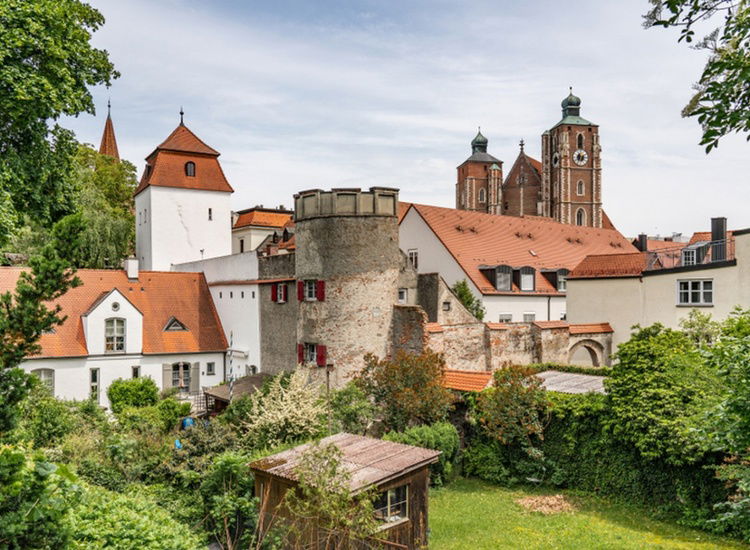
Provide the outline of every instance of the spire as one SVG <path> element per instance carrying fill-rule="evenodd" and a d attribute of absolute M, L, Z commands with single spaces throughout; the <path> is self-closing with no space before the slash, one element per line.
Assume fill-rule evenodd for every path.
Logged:
<path fill-rule="evenodd" d="M 523 139 L 521 139 L 519 143 L 520 148 L 520 152 L 523 153 L 524 153 L 524 147 L 525 143 Z"/>
<path fill-rule="evenodd" d="M 120 160 L 113 124 L 111 117 L 111 104 L 108 99 L 108 113 L 100 145 L 99 152 L 101 154 L 108 155 L 118 161 Z"/>
<path fill-rule="evenodd" d="M 478 133 L 471 142 L 472 152 L 473 153 L 481 152 L 486 153 L 487 151 L 488 139 L 482 135 L 481 131 L 481 127 L 478 127 Z"/>
<path fill-rule="evenodd" d="M 183 122 L 184 112 L 183 108 L 181 105 L 179 115 L 180 113 L 180 125 L 183 126 L 184 126 L 184 120 Z"/>

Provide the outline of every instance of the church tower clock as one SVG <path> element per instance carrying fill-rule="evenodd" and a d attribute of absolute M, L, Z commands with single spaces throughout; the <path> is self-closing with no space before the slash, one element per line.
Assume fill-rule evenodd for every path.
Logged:
<path fill-rule="evenodd" d="M 581 99 L 573 94 L 571 89 L 570 93 L 562 102 L 562 119 L 552 128 L 542 134 L 542 215 L 552 218 L 559 222 L 575 225 L 602 227 L 601 164 L 598 125 L 591 123 L 580 116 Z"/>

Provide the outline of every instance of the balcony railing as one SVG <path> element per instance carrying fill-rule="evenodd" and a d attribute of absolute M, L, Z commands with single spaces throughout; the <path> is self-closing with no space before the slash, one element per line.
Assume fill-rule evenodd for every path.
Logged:
<path fill-rule="evenodd" d="M 652 250 L 648 251 L 645 270 L 649 271 L 691 266 L 706 265 L 734 259 L 734 239 L 724 239 L 723 240 L 698 242 L 681 248 L 675 247 Z"/>

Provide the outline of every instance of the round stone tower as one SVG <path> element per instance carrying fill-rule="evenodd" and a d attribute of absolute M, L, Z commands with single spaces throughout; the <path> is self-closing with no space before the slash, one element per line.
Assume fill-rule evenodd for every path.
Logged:
<path fill-rule="evenodd" d="M 297 344 L 298 358 L 304 364 L 333 365 L 330 376 L 331 386 L 342 386 L 364 365 L 363 356 L 368 352 L 383 358 L 387 352 L 394 305 L 397 301 L 400 258 L 397 215 L 398 209 L 398 189 L 374 187 L 365 192 L 357 188 L 303 191 L 294 196 L 295 208 L 296 271 L 299 312 L 297 319 Z"/>

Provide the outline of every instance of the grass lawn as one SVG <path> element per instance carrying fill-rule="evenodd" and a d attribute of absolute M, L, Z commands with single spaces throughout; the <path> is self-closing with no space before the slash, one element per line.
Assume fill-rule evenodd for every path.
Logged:
<path fill-rule="evenodd" d="M 670 523 L 649 518 L 647 511 L 639 507 L 619 504 L 594 496 L 574 496 L 566 493 L 566 498 L 576 507 L 576 511 L 547 515 L 526 510 L 515 501 L 526 496 L 553 495 L 560 491 L 528 489 L 510 489 L 499 487 L 475 479 L 458 479 L 446 487 L 431 491 L 429 509 L 431 534 L 430 550 L 559 549 L 678 549 L 694 550 L 748 548 L 748 546 Z"/>

